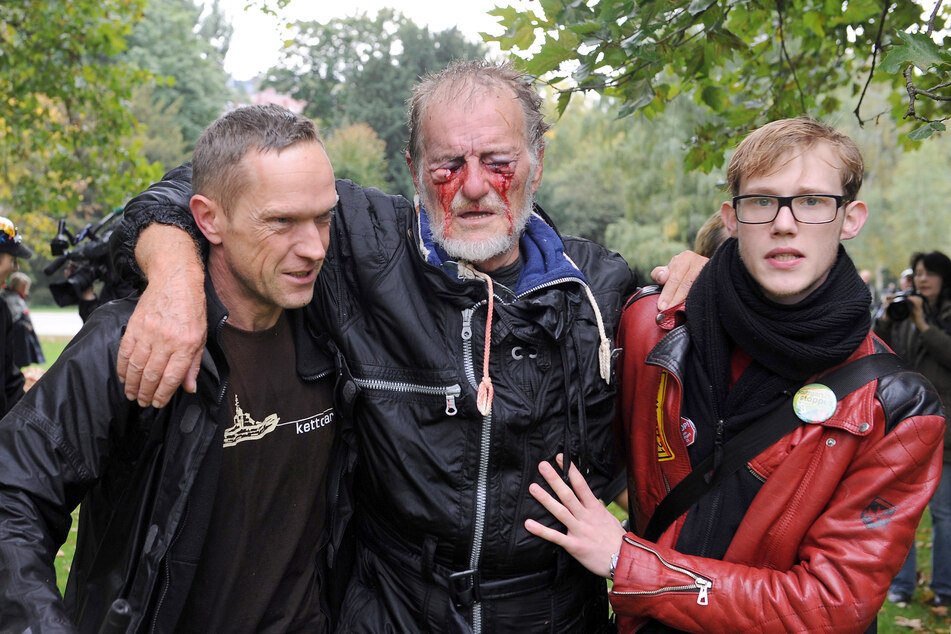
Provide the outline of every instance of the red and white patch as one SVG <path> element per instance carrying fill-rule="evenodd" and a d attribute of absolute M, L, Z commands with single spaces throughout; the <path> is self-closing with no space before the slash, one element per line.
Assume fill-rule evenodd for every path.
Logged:
<path fill-rule="evenodd" d="M 681 417 L 680 423 L 680 427 L 683 439 L 686 445 L 689 446 L 693 444 L 696 438 L 697 432 L 696 426 L 689 418 Z"/>

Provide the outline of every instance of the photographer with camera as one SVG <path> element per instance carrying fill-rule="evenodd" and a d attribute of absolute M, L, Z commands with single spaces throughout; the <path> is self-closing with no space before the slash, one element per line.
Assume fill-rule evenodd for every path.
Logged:
<path fill-rule="evenodd" d="M 137 289 L 117 276 L 109 264 L 109 239 L 113 231 L 112 222 L 121 217 L 122 209 L 118 207 L 95 224 L 89 224 L 77 235 L 73 235 L 67 227 L 65 220 L 60 219 L 57 234 L 50 242 L 50 251 L 57 258 L 43 270 L 48 277 L 65 264 L 65 279 L 50 283 L 49 288 L 55 302 L 60 307 L 77 304 L 81 321 L 86 322 L 90 314 L 99 306 L 112 300 L 131 296 Z M 97 296 L 93 285 L 96 281 L 102 281 L 102 288 Z"/>
<path fill-rule="evenodd" d="M 892 349 L 933 383 L 946 408 L 951 401 L 951 260 L 938 250 L 927 253 L 914 253 L 911 259 L 911 269 L 914 275 L 911 289 L 886 298 L 873 329 Z M 947 467 L 951 459 L 951 439 L 946 432 L 943 458 L 944 466 L 940 482 L 929 504 L 934 532 L 931 588 L 934 592 L 933 605 L 938 606 L 951 606 L 951 470 Z M 887 599 L 898 604 L 910 602 L 916 583 L 916 550 L 913 544 L 904 566 L 892 582 Z"/>

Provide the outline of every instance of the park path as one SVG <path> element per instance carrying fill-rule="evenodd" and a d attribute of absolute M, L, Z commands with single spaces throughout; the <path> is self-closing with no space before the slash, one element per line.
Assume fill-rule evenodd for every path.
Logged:
<path fill-rule="evenodd" d="M 72 337 L 82 328 L 82 321 L 77 310 L 67 311 L 31 311 L 30 316 L 38 336 L 61 337 Z"/>

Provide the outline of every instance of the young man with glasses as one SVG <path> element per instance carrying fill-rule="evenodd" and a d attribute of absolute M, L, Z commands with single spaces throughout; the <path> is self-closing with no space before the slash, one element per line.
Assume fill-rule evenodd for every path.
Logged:
<path fill-rule="evenodd" d="M 820 123 L 801 118 L 773 122 L 752 133 L 736 150 L 727 172 L 734 199 L 721 205 L 722 220 L 732 236 L 718 250 L 690 290 L 685 305 L 658 312 L 655 293 L 640 293 L 625 309 L 617 341 L 624 349 L 619 368 L 620 396 L 617 437 L 622 438 L 628 462 L 632 533 L 596 503 L 577 469 L 570 467 L 570 488 L 546 462 L 539 469 L 561 502 L 534 484 L 531 493 L 567 528 L 566 534 L 529 520 L 527 530 L 564 547 L 592 571 L 614 579 L 610 597 L 622 632 L 693 631 L 874 631 L 877 611 L 912 542 L 918 521 L 940 475 L 944 419 L 940 401 L 925 378 L 902 367 L 881 341 L 869 333 L 869 293 L 839 241 L 857 236 L 869 212 L 856 197 L 864 174 L 861 156 L 851 139 Z"/>

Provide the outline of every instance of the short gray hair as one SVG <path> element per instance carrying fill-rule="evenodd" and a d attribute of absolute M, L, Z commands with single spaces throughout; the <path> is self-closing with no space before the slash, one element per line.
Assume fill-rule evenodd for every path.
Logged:
<path fill-rule="evenodd" d="M 421 167 L 423 138 L 421 130 L 424 114 L 434 95 L 444 89 L 455 95 L 461 94 L 463 89 L 469 88 L 467 99 L 478 98 L 480 90 L 496 86 L 505 86 L 512 90 L 521 107 L 524 116 L 526 129 L 526 140 L 533 155 L 532 162 L 536 161 L 544 146 L 544 134 L 552 126 L 545 122 L 541 109 L 542 100 L 534 88 L 532 78 L 514 67 L 510 62 L 495 63 L 484 60 L 456 61 L 450 63 L 443 71 L 425 76 L 414 88 L 408 103 L 409 142 L 407 150 L 418 174 Z"/>
<path fill-rule="evenodd" d="M 316 142 L 323 145 L 319 134 L 312 120 L 275 104 L 266 104 L 240 107 L 224 114 L 206 128 L 196 143 L 193 158 L 193 171 L 192 184 L 194 192 L 215 200 L 229 216 L 232 206 L 248 184 L 240 163 L 251 150 L 260 152 L 279 151 L 299 142 Z"/>
<path fill-rule="evenodd" d="M 20 272 L 15 272 L 10 275 L 7 285 L 10 289 L 19 292 L 20 287 L 28 287 L 31 283 L 31 278 L 26 273 Z"/>

